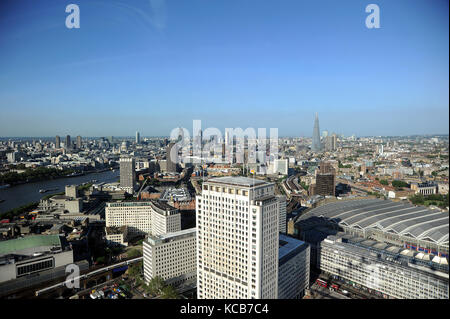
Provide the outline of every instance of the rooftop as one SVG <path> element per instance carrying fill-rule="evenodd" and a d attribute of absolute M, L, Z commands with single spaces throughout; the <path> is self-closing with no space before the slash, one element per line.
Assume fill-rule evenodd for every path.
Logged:
<path fill-rule="evenodd" d="M 27 236 L 23 238 L 14 239 L 10 240 L 0 241 L 0 255 L 4 255 L 18 252 L 26 250 L 37 247 L 62 247 L 61 241 L 59 235 L 33 235 L 31 236 Z"/>
<path fill-rule="evenodd" d="M 163 234 L 158 236 L 154 236 L 150 234 L 149 234 L 147 239 L 150 243 L 154 244 L 157 243 L 168 242 L 174 240 L 180 239 L 186 237 L 193 236 L 195 237 L 197 229 L 198 228 L 193 228 L 185 229 L 180 231 Z"/>
<path fill-rule="evenodd" d="M 300 217 L 300 221 L 314 217 L 319 217 L 343 226 L 366 230 L 371 229 L 377 229 L 385 232 L 431 242 L 444 245 L 448 245 L 449 235 L 449 214 L 427 208 L 423 206 L 415 206 L 409 203 L 395 202 L 379 199 L 365 199 L 361 200 L 357 200 L 329 203 L 314 209 Z"/>
<path fill-rule="evenodd" d="M 218 177 L 212 178 L 207 181 L 207 183 L 215 183 L 231 185 L 236 186 L 253 187 L 259 185 L 268 184 L 270 183 L 261 180 L 239 176 L 235 177 L 236 176 L 227 176 L 223 177 Z"/>
<path fill-rule="evenodd" d="M 304 249 L 309 245 L 304 242 L 299 240 L 282 234 L 280 234 L 279 237 L 279 261 L 282 261 L 284 259 L 290 259 L 290 255 L 292 254 L 293 255 L 299 252 Z"/>

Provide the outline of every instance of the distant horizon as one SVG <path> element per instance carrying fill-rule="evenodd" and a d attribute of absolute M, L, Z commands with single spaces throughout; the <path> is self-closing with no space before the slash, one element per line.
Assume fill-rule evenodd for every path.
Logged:
<path fill-rule="evenodd" d="M 444 134 L 420 134 L 398 135 L 366 135 L 364 136 L 355 134 L 355 138 L 384 138 L 407 137 L 426 137 L 441 136 L 445 137 L 450 135 L 448 132 Z M 10 139 L 17 138 L 15 139 L 25 138 L 29 139 L 34 138 L 40 138 L 53 139 L 57 136 L 61 138 L 66 137 L 67 134 L 64 135 L 45 136 L 0 136 L 0 139 Z M 114 138 L 124 138 L 135 139 L 134 135 L 127 136 L 115 135 L 88 136 L 82 135 L 76 134 L 78 135 L 74 135 L 68 134 L 72 137 L 80 136 L 83 138 L 107 138 L 112 136 Z M 153 136 L 148 135 L 142 135 L 141 133 L 140 138 L 170 138 L 170 135 Z M 312 138 L 312 136 L 289 136 L 278 136 L 278 138 Z M 344 135 L 344 137 L 350 137 L 354 135 Z M 341 133 L 336 135 L 342 135 Z"/>

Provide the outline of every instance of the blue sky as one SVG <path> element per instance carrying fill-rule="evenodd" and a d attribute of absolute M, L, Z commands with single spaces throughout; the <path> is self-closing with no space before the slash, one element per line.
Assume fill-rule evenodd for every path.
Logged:
<path fill-rule="evenodd" d="M 137 129 L 144 136 L 169 135 L 173 128 L 181 126 L 191 131 L 193 119 L 202 119 L 202 127 L 278 128 L 280 136 L 311 136 L 315 112 L 319 113 L 320 129 L 347 135 L 395 135 L 448 133 L 449 127 L 449 39 L 448 0 L 345 1 L 303 0 L 59 0 L 46 1 L 2 0 L 0 4 L 0 136 L 49 136 L 66 134 L 88 136 L 132 136 Z M 81 29 L 66 29 L 66 6 L 71 3 L 79 4 L 81 14 Z M 380 6 L 381 29 L 367 29 L 365 6 L 374 2 Z"/>

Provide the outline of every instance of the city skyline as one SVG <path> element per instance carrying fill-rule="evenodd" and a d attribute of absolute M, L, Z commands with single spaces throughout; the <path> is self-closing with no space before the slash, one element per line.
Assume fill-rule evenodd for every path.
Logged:
<path fill-rule="evenodd" d="M 2 112 L 0 123 L 0 136 L 50 136 L 68 134 L 75 136 L 132 135 L 137 130 L 144 136 L 167 136 L 174 127 L 189 127 L 192 120 L 201 119 L 206 127 L 278 127 L 280 136 L 311 136 L 313 114 L 318 111 L 322 128 L 347 135 L 356 134 L 363 136 L 428 134 L 443 134 L 448 132 L 448 2 L 444 1 L 380 1 L 381 29 L 367 29 L 365 25 L 367 2 L 357 0 L 338 4 L 332 1 L 286 1 L 281 5 L 271 2 L 248 1 L 244 4 L 211 2 L 193 1 L 188 4 L 161 1 L 136 1 L 130 4 L 120 1 L 79 1 L 81 29 L 66 29 L 65 24 L 65 3 L 24 1 L 3 1 L 0 12 L 9 14 L 0 20 L 0 27 L 6 32 L 0 40 L 0 69 L 0 105 Z"/>

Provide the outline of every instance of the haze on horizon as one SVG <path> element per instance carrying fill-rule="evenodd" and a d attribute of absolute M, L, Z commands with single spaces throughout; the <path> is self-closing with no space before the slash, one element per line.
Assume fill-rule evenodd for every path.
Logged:
<path fill-rule="evenodd" d="M 449 134 L 449 44 L 448 1 L 405 0 L 376 2 L 381 10 L 381 29 L 367 29 L 365 8 L 371 1 L 354 0 L 343 3 L 329 0 L 305 1 L 241 1 L 97 0 L 53 1 L 3 0 L 0 7 L 0 136 L 8 137 L 21 136 L 133 136 L 137 130 L 143 136 L 168 136 L 173 128 L 185 127 L 192 133 L 192 120 L 202 120 L 202 128 L 217 127 L 223 132 L 225 127 L 264 128 L 277 127 L 279 136 L 312 136 L 315 112 L 319 113 L 320 129 L 345 135 L 370 136 L 397 136 L 431 134 Z M 75 2 L 81 9 L 81 29 L 65 28 L 65 6 Z"/>

